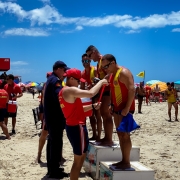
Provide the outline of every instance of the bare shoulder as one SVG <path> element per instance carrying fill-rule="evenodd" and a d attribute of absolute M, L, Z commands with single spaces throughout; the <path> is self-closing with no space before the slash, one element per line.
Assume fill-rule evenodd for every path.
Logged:
<path fill-rule="evenodd" d="M 133 80 L 133 76 L 130 70 L 126 68 L 123 67 L 123 68 L 119 76 L 119 77 L 121 80 L 126 79 L 132 78 Z"/>

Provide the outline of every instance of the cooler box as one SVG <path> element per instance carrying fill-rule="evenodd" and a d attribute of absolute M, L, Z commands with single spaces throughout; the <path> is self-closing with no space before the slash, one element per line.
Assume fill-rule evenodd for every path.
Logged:
<path fill-rule="evenodd" d="M 10 58 L 0 58 L 0 71 L 8 71 L 10 68 Z"/>
<path fill-rule="evenodd" d="M 95 144 L 94 145 L 92 141 L 89 143 L 88 150 L 83 166 L 86 172 L 88 172 L 93 179 L 99 179 L 99 165 L 100 161 L 120 161 L 122 158 L 121 149 L 120 151 L 119 141 L 114 141 L 114 145 L 110 147 L 111 146 L 99 146 Z M 136 146 L 132 146 L 131 152 L 130 155 L 130 160 L 133 161 L 139 161 L 140 155 L 140 147 Z"/>
<path fill-rule="evenodd" d="M 100 180 L 154 180 L 154 170 L 145 166 L 141 163 L 136 161 L 132 161 L 131 164 L 131 168 L 123 170 L 117 169 L 111 164 L 115 163 L 117 162 L 100 162 Z"/>
<path fill-rule="evenodd" d="M 8 103 L 8 106 L 7 111 L 10 113 L 15 113 L 17 109 L 17 102 L 15 101 L 11 101 L 11 99 Z"/>
<path fill-rule="evenodd" d="M 85 105 L 91 105 L 92 103 L 92 102 L 91 98 L 81 98 L 82 104 Z M 85 111 L 85 116 L 88 117 L 92 116 L 92 109 L 90 110 L 86 112 Z"/>

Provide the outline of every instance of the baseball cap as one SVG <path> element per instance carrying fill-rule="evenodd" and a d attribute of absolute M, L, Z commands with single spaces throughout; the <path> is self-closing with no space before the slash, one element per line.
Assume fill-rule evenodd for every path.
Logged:
<path fill-rule="evenodd" d="M 74 68 L 67 70 L 66 73 L 65 72 L 63 76 L 66 77 L 72 77 L 76 79 L 81 81 L 82 82 L 86 82 L 86 80 L 82 78 L 81 73 L 81 71 L 75 68 Z"/>
<path fill-rule="evenodd" d="M 67 66 L 63 61 L 56 61 L 53 66 L 53 70 L 57 69 L 58 68 L 65 68 L 65 70 L 71 69 L 68 67 Z"/>

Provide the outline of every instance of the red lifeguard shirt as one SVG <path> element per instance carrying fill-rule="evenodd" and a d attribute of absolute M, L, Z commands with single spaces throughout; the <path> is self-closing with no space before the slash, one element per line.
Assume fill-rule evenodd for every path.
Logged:
<path fill-rule="evenodd" d="M 150 96 L 151 88 L 152 87 L 147 86 L 145 87 L 146 95 L 146 96 Z"/>
<path fill-rule="evenodd" d="M 8 98 L 8 94 L 4 89 L 0 89 L 0 109 L 6 108 L 6 106 Z"/>
<path fill-rule="evenodd" d="M 92 65 L 90 68 L 90 71 L 87 73 L 85 69 L 83 70 L 81 74 L 82 78 L 86 80 L 87 84 L 90 85 L 92 84 L 93 80 L 95 77 L 94 73 L 95 69 Z"/>
<path fill-rule="evenodd" d="M 123 68 L 124 67 L 120 67 L 116 73 L 116 76 L 112 75 L 112 77 L 110 81 L 111 97 L 111 101 L 114 106 L 114 111 L 119 111 L 124 109 L 128 100 L 128 90 L 124 83 L 120 82 L 118 77 L 121 72 Z M 130 111 L 134 111 L 135 109 L 135 101 L 134 99 L 131 105 L 130 110 Z"/>
<path fill-rule="evenodd" d="M 64 88 L 66 88 L 65 86 L 59 93 L 59 100 L 61 108 L 65 118 L 66 118 L 66 124 L 70 126 L 73 126 L 81 124 L 81 125 L 85 125 L 85 121 L 86 119 L 83 107 L 82 102 L 80 98 L 76 98 L 75 102 L 73 103 L 69 103 L 65 101 L 62 95 Z"/>
<path fill-rule="evenodd" d="M 9 96 L 9 100 L 12 100 L 12 95 L 10 94 L 15 94 L 15 95 L 23 93 L 22 92 L 22 91 L 20 87 L 15 83 L 14 84 L 14 81 L 12 85 L 6 84 L 4 87 L 4 88 L 7 92 Z M 15 101 L 17 100 L 15 99 L 14 99 Z"/>

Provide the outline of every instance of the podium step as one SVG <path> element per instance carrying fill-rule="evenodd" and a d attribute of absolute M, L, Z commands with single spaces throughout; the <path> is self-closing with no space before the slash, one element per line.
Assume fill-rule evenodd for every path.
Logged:
<path fill-rule="evenodd" d="M 100 161 L 100 180 L 154 180 L 154 170 L 150 168 L 147 167 L 141 163 L 137 161 L 133 161 L 129 163 L 131 163 L 131 168 L 123 170 L 119 169 L 116 169 L 112 164 L 117 162 L 106 162 L 102 161 L 101 163 Z"/>
<path fill-rule="evenodd" d="M 83 166 L 86 172 L 88 172 L 93 179 L 99 179 L 99 165 L 100 161 L 120 161 L 122 160 L 122 156 L 119 144 L 119 141 L 115 141 L 113 146 L 98 146 L 98 144 L 94 144 L 93 142 L 89 143 L 88 150 Z M 133 161 L 139 161 L 140 153 L 140 148 L 137 146 L 132 146 L 131 152 L 130 155 L 130 160 Z"/>

